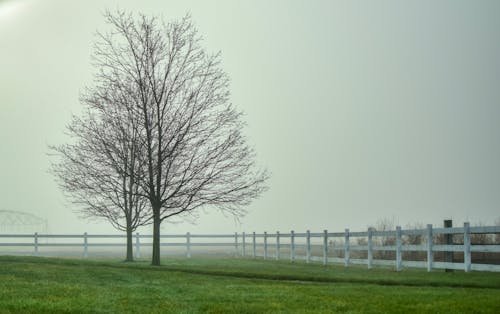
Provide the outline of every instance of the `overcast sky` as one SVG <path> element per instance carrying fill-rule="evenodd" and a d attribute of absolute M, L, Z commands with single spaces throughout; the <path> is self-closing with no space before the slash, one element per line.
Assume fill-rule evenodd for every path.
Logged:
<path fill-rule="evenodd" d="M 79 92 L 92 82 L 90 59 L 95 30 L 106 30 L 102 15 L 103 10 L 118 8 L 163 16 L 165 20 L 179 19 L 189 11 L 209 52 L 222 51 L 223 68 L 231 78 L 231 101 L 246 113 L 247 134 L 258 155 L 259 163 L 271 170 L 270 190 L 248 208 L 249 214 L 238 223 L 210 209 L 193 225 L 188 223 L 164 224 L 164 233 L 314 230 L 361 230 L 383 218 L 388 218 L 403 226 L 416 222 L 442 225 L 442 219 L 453 219 L 456 226 L 465 222 L 493 224 L 500 214 L 500 1 L 221 1 L 106 1 L 0 0 L 0 209 L 26 211 L 47 219 L 51 233 L 115 232 L 107 222 L 90 223 L 77 217 L 48 172 L 50 162 L 47 145 L 67 142 L 64 131 L 72 113 L 80 112 Z"/>

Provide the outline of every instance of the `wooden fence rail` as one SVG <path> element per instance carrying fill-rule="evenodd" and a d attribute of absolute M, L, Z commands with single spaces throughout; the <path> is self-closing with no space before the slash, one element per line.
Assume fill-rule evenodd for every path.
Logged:
<path fill-rule="evenodd" d="M 308 263 L 312 262 L 333 263 L 342 263 L 347 267 L 351 264 L 366 264 L 369 269 L 376 265 L 394 266 L 398 272 L 405 267 L 414 267 L 425 268 L 429 271 L 436 269 L 454 269 L 468 271 L 474 270 L 481 271 L 500 271 L 500 264 L 472 263 L 472 252 L 495 253 L 500 253 L 500 247 L 498 243 L 486 245 L 482 244 L 476 245 L 471 244 L 471 234 L 500 234 L 500 226 L 470 227 L 469 223 L 464 223 L 464 227 L 444 228 L 433 228 L 430 224 L 424 229 L 403 230 L 398 226 L 396 230 L 386 231 L 377 231 L 371 228 L 364 232 L 351 232 L 348 228 L 343 232 L 329 232 L 325 230 L 319 233 L 312 232 L 298 233 L 293 230 L 289 233 L 263 233 L 205 234 L 161 235 L 161 240 L 172 239 L 185 239 L 185 242 L 161 242 L 161 247 L 185 247 L 185 254 L 188 259 L 192 256 L 192 247 L 233 247 L 233 253 L 247 257 L 282 260 L 284 249 L 289 251 L 288 259 L 292 262 L 296 260 L 304 260 Z M 33 255 L 40 255 L 40 247 L 83 247 L 83 257 L 88 257 L 90 247 L 125 247 L 126 243 L 108 243 L 94 242 L 95 239 L 124 239 L 126 235 L 93 235 L 85 233 L 80 235 L 50 234 L 0 234 L 0 247 L 34 247 Z M 434 256 L 436 252 L 458 252 L 463 255 L 463 261 L 458 262 L 450 261 L 437 261 Z M 141 255 L 141 248 L 152 245 L 151 242 L 144 242 L 140 239 L 152 239 L 152 235 L 141 235 L 136 232 L 134 244 L 135 255 L 138 259 Z M 463 244 L 445 244 L 435 243 L 434 238 L 440 235 L 455 235 L 463 238 Z M 403 260 L 404 252 L 426 252 L 425 260 Z M 420 236 L 425 239 L 424 244 L 403 244 L 403 236 Z M 379 251 L 394 252 L 394 260 L 377 259 L 375 253 Z M 80 239 L 81 242 L 59 243 L 48 243 L 48 239 Z M 383 245 L 374 239 L 378 237 L 390 237 L 394 240 L 392 245 Z M 354 252 L 366 252 L 366 258 L 352 258 Z M 9 239 L 32 239 L 32 242 L 5 242 Z M 343 252 L 343 257 L 330 257 L 333 252 Z M 218 239 L 218 241 L 204 242 L 196 242 L 199 239 Z M 330 245 L 338 240 L 342 241 L 342 245 Z M 357 244 L 353 243 L 352 238 L 362 239 Z M 269 250 L 274 244 L 274 254 Z M 318 240 L 317 244 L 313 244 L 313 240 Z M 246 249 L 251 244 L 251 250 Z M 302 245 L 299 239 L 303 240 Z"/>

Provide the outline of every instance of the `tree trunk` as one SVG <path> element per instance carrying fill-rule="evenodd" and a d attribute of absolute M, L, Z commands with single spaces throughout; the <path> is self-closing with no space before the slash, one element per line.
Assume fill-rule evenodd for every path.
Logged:
<path fill-rule="evenodd" d="M 153 213 L 154 211 L 153 218 L 153 242 L 152 261 L 152 265 L 155 266 L 160 266 L 160 210 L 158 207 L 157 209 L 153 208 Z"/>
<path fill-rule="evenodd" d="M 133 257 L 133 249 L 132 238 L 132 234 L 133 232 L 131 227 L 129 226 L 127 226 L 126 237 L 127 235 L 127 245 L 126 262 L 131 262 L 134 260 Z"/>

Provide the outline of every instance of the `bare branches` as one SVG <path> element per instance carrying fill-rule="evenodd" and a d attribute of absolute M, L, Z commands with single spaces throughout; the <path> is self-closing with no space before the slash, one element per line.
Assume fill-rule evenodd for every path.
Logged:
<path fill-rule="evenodd" d="M 220 54 L 208 55 L 201 46 L 201 40 L 188 15 L 179 21 L 166 24 L 154 17 L 141 15 L 137 18 L 122 11 L 114 13 L 106 12 L 105 18 L 112 31 L 98 34 L 93 63 L 96 68 L 95 85 L 87 89 L 80 101 L 90 109 L 84 119 L 75 118 L 67 130 L 77 140 L 76 144 L 52 148 L 65 159 L 54 171 L 64 189 L 75 195 L 75 201 L 86 205 L 86 213 L 105 217 L 115 224 L 120 212 L 113 209 L 135 206 L 137 225 L 154 221 L 153 264 L 159 264 L 159 226 L 161 222 L 174 216 L 191 215 L 199 208 L 215 208 L 238 217 L 244 214 L 244 207 L 266 190 L 267 171 L 256 168 L 254 150 L 247 145 L 243 130 L 242 114 L 229 102 L 229 79 L 220 66 Z M 149 202 L 152 212 L 143 211 L 145 199 Z"/>
<path fill-rule="evenodd" d="M 51 151 L 58 156 L 59 160 L 53 163 L 51 171 L 55 176 L 61 189 L 66 192 L 72 202 L 81 206 L 80 213 L 86 218 L 102 217 L 110 221 L 116 229 L 123 230 L 130 228 L 135 229 L 139 226 L 151 223 L 150 214 L 147 213 L 147 201 L 140 196 L 139 187 L 136 182 L 138 176 L 137 169 L 142 169 L 141 160 L 138 156 L 140 149 L 137 145 L 137 135 L 126 133 L 132 129 L 127 129 L 125 125 L 121 125 L 100 113 L 99 118 L 94 112 L 88 111 L 83 118 L 75 116 L 67 129 L 68 134 L 72 137 L 74 143 L 50 147 Z M 131 225 L 126 225 L 129 220 Z"/>

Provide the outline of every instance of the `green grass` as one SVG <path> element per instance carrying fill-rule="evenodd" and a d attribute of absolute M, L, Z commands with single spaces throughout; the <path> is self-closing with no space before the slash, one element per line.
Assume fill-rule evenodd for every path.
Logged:
<path fill-rule="evenodd" d="M 45 258 L 0 256 L 0 313 L 53 313 L 120 313 L 125 312 L 148 313 L 258 313 L 268 312 L 297 313 L 390 313 L 500 313 L 500 273 L 464 272 L 447 273 L 436 271 L 429 274 L 423 270 L 407 269 L 402 272 L 395 272 L 386 268 L 367 269 L 363 267 L 324 266 L 317 264 L 294 263 L 231 258 L 171 258 L 163 260 L 161 267 L 151 267 L 147 261 L 129 263 L 109 260 L 99 261 Z"/>

